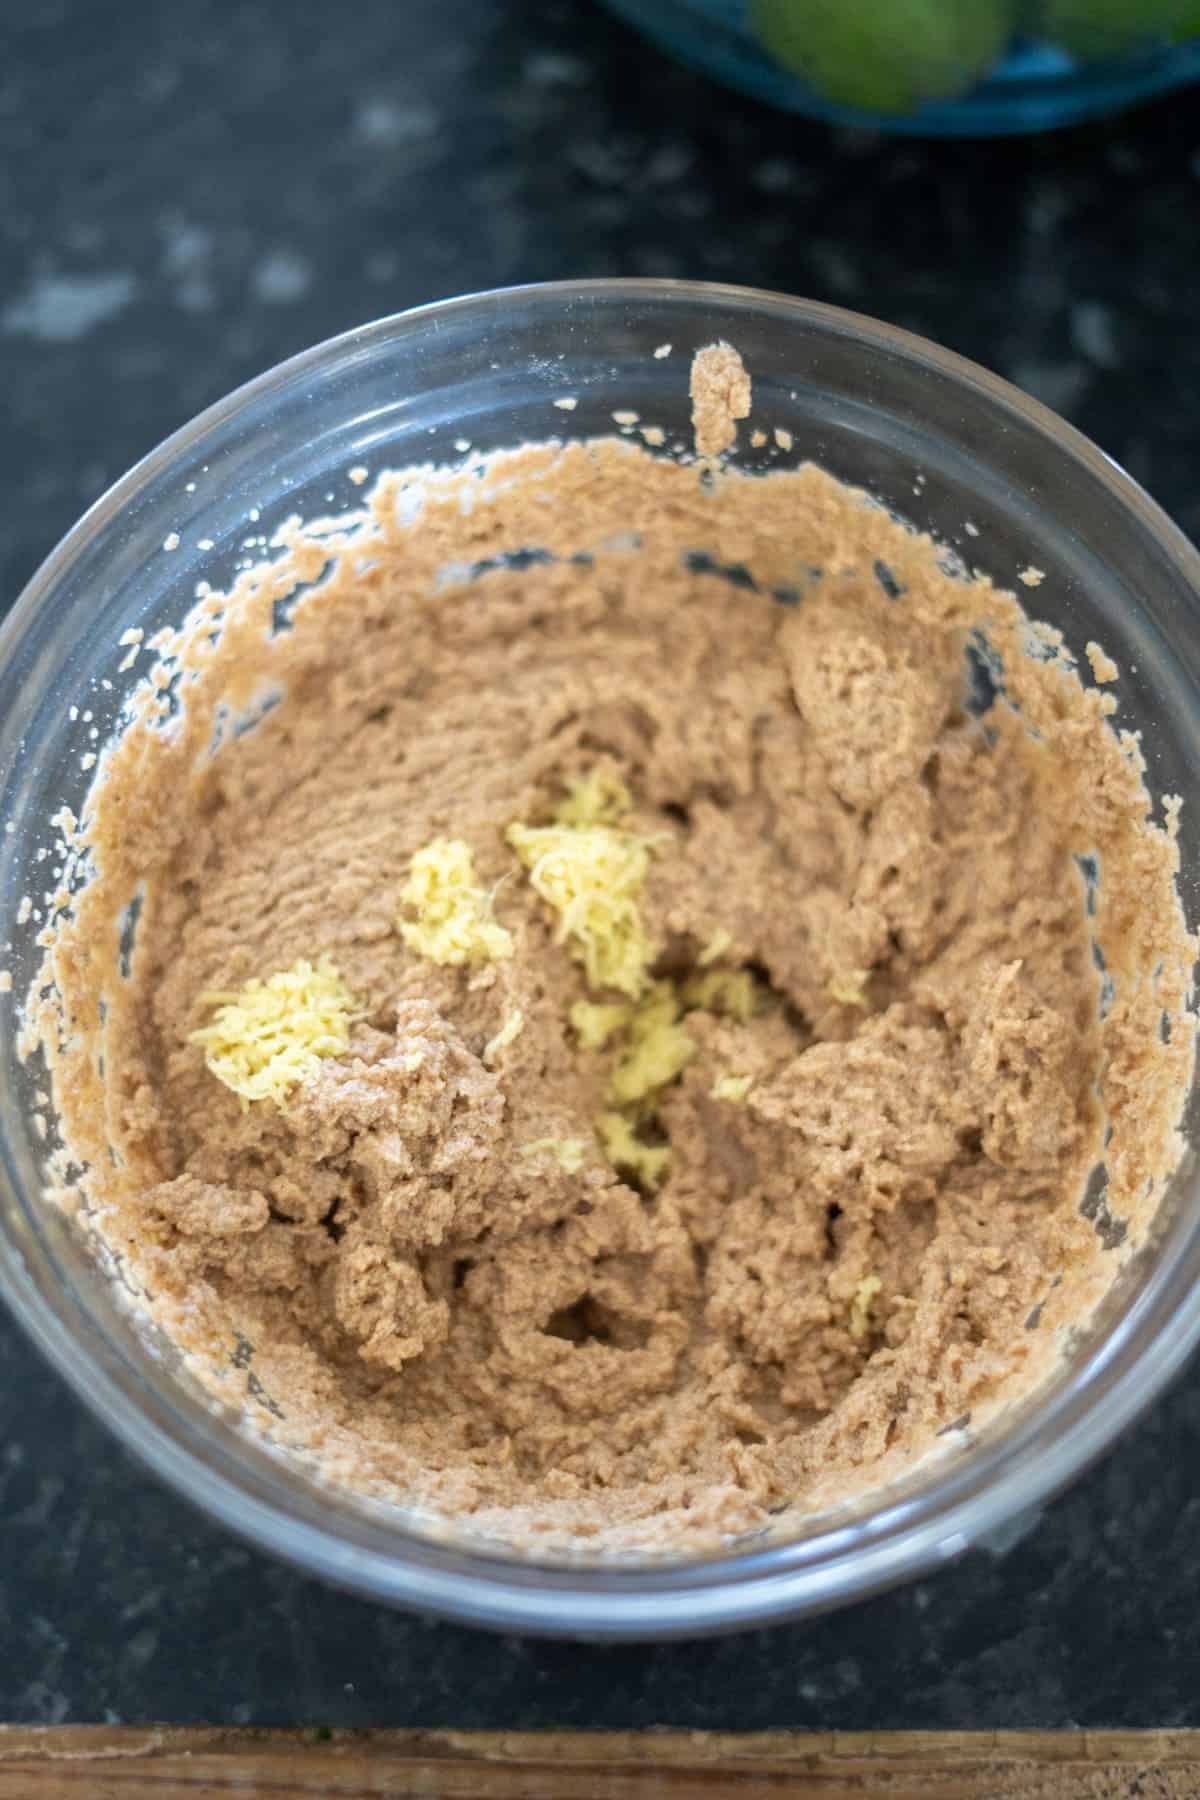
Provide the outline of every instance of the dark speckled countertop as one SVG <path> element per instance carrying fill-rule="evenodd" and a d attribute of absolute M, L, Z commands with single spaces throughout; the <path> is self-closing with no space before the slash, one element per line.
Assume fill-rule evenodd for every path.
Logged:
<path fill-rule="evenodd" d="M 452 292 L 543 278 L 632 274 L 731 279 L 834 301 L 921 331 L 1000 371 L 1069 416 L 1131 470 L 1193 535 L 1200 535 L 1200 108 L 1194 93 L 1096 128 L 1023 142 L 927 145 L 830 131 L 760 110 L 669 64 L 584 0 L 390 0 L 337 10 L 313 0 L 21 0 L 0 24 L 0 393 L 5 435 L 0 592 L 6 605 L 63 531 L 112 479 L 195 411 L 283 356 L 365 319 Z M 342 1597 L 240 1545 L 157 1485 L 100 1431 L 7 1320 L 0 1320 L 0 1719 L 26 1723 L 151 1721 L 344 1725 L 798 1727 L 1200 1726 L 1200 1368 L 1064 1498 L 934 1579 L 818 1622 L 695 1645 L 610 1650 L 492 1639 Z"/>

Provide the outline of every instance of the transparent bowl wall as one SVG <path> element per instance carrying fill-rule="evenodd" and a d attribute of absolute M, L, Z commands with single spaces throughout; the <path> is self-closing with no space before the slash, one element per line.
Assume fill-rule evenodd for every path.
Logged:
<path fill-rule="evenodd" d="M 829 102 L 763 53 L 750 27 L 748 0 L 605 0 L 612 10 L 670 53 L 752 97 L 786 109 L 845 124 L 927 136 L 986 136 L 1022 133 L 1075 124 L 1107 114 L 1200 80 L 1200 42 L 1141 46 L 1124 58 L 1088 65 L 1049 42 L 1019 41 L 974 90 L 958 99 L 928 102 L 908 115 L 877 114 Z"/>
<path fill-rule="evenodd" d="M 136 672 L 117 673 L 121 632 L 180 620 L 201 577 L 219 585 L 245 552 L 241 541 L 297 511 L 309 516 L 356 502 L 346 468 L 456 459 L 455 439 L 486 449 L 562 433 L 567 418 L 551 401 L 574 393 L 571 434 L 608 433 L 618 407 L 688 436 L 687 365 L 692 350 L 721 336 L 739 346 L 754 377 L 756 418 L 792 432 L 795 459 L 814 458 L 1007 580 L 1031 561 L 1047 573 L 1032 602 L 1077 647 L 1096 637 L 1122 664 L 1120 723 L 1142 728 L 1155 792 L 1200 793 L 1200 559 L 1167 519 L 1113 463 L 1050 413 L 987 373 L 909 335 L 832 308 L 734 288 L 645 281 L 566 284 L 457 299 L 367 326 L 292 360 L 215 406 L 151 455 L 93 507 L 38 573 L 0 632 L 0 808 L 14 829 L 0 836 L 0 898 L 18 991 L 35 968 L 37 919 L 16 925 L 19 897 L 45 888 L 45 820 L 65 800 L 79 811 L 92 726 L 106 733 Z M 1102 1449 L 1177 1368 L 1200 1331 L 1200 1196 L 1190 1167 L 1173 1185 L 1154 1243 L 1127 1271 L 1058 1379 L 956 1458 L 947 1456 L 865 1508 L 809 1522 L 800 1538 L 693 1561 L 539 1565 L 421 1531 L 407 1515 L 336 1492 L 216 1414 L 165 1344 L 132 1318 L 120 1292 L 38 1190 L 41 1143 L 32 1124 L 38 1070 L 16 1059 L 14 999 L 0 1003 L 0 1281 L 13 1309 L 64 1376 L 123 1441 L 190 1499 L 274 1553 L 376 1598 L 494 1626 L 595 1637 L 688 1635 L 829 1608 L 953 1556 L 1067 1480 Z M 1189 805 L 1181 822 L 1185 904 L 1193 926 L 1200 915 L 1200 819 Z"/>

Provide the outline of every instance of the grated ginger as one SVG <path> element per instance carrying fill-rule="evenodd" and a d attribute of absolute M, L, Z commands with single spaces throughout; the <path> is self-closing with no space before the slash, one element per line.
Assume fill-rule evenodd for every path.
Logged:
<path fill-rule="evenodd" d="M 727 1016 L 743 1023 L 749 1022 L 759 1010 L 759 996 L 753 975 L 747 970 L 714 969 L 690 977 L 682 986 L 682 997 L 686 1006 Z"/>
<path fill-rule="evenodd" d="M 251 978 L 235 991 L 209 991 L 199 995 L 199 1005 L 218 1009 L 210 1024 L 189 1034 L 189 1041 L 204 1046 L 207 1069 L 240 1097 L 243 1111 L 254 1101 L 270 1100 L 280 1107 L 293 1087 L 314 1078 L 324 1057 L 340 1055 L 348 1048 L 353 999 L 327 953 L 314 964 L 303 960 L 267 979 Z"/>
<path fill-rule="evenodd" d="M 490 1066 L 499 1052 L 510 1045 L 520 1034 L 524 1027 L 524 1015 L 522 1010 L 518 1008 L 509 1015 L 500 1028 L 486 1044 L 482 1054 L 483 1063 Z"/>
<path fill-rule="evenodd" d="M 602 1052 L 619 1039 L 608 1082 L 609 1109 L 600 1114 L 597 1130 L 609 1161 L 653 1189 L 661 1182 L 669 1162 L 669 1146 L 643 1143 L 636 1129 L 656 1115 L 658 1095 L 681 1074 L 698 1048 L 682 1021 L 688 1007 L 716 1011 L 746 1023 L 757 1012 L 759 999 L 753 976 L 746 970 L 706 969 L 681 983 L 668 979 L 650 983 L 648 973 L 654 954 L 640 914 L 640 893 L 657 840 L 617 828 L 633 804 L 620 777 L 599 767 L 572 784 L 550 827 L 512 823 L 506 837 L 528 871 L 533 888 L 559 915 L 559 942 L 571 940 L 593 991 L 611 987 L 630 997 L 624 1002 L 580 1000 L 570 1008 L 569 1019 L 582 1051 Z M 717 1098 L 744 1101 L 751 1078 L 729 1075 L 717 1082 Z M 716 961 L 733 943 L 729 931 L 717 930 L 700 956 L 701 965 Z"/>
<path fill-rule="evenodd" d="M 586 978 L 592 989 L 614 988 L 636 999 L 646 986 L 646 970 L 654 953 L 642 920 L 638 900 L 649 865 L 649 855 L 655 841 L 605 825 L 533 827 L 514 822 L 506 836 L 527 869 L 535 891 L 559 914 L 558 941 L 571 940 L 584 966 Z"/>
<path fill-rule="evenodd" d="M 717 930 L 704 948 L 700 951 L 697 961 L 702 966 L 706 966 L 718 960 L 732 944 L 732 937 L 728 930 L 722 928 Z"/>
<path fill-rule="evenodd" d="M 491 917 L 490 895 L 476 883 L 472 850 L 462 841 L 438 838 L 417 852 L 412 860 L 408 879 L 400 895 L 401 903 L 416 911 L 416 920 L 399 919 L 399 930 L 407 945 L 418 954 L 438 964 L 449 965 L 504 960 L 513 956 L 513 936 Z"/>
<path fill-rule="evenodd" d="M 567 797 L 555 811 L 556 824 L 578 829 L 598 825 L 615 825 L 632 811 L 632 799 L 628 789 L 620 777 L 602 768 L 595 768 L 587 775 L 569 784 Z"/>
<path fill-rule="evenodd" d="M 670 1161 L 669 1147 L 647 1145 L 637 1137 L 635 1127 L 655 1117 L 658 1094 L 678 1077 L 698 1048 L 681 1023 L 682 1003 L 673 982 L 666 980 L 655 983 L 649 993 L 637 1003 L 606 1007 L 577 1003 L 570 1015 L 584 1048 L 604 1049 L 615 1032 L 621 1032 L 623 1041 L 609 1078 L 608 1095 L 612 1107 L 602 1113 L 596 1125 L 608 1160 L 614 1167 L 633 1175 L 649 1191 L 659 1186 Z"/>
<path fill-rule="evenodd" d="M 871 1327 L 872 1304 L 876 1295 L 881 1291 L 882 1283 L 878 1276 L 871 1275 L 864 1277 L 858 1284 L 851 1305 L 848 1324 L 849 1333 L 857 1342 L 866 1337 Z"/>
<path fill-rule="evenodd" d="M 865 984 L 869 976 L 869 970 L 851 970 L 844 974 L 833 978 L 827 983 L 827 991 L 832 999 L 843 1005 L 865 1008 L 867 1004 Z"/>
<path fill-rule="evenodd" d="M 724 1101 L 734 1104 L 744 1104 L 753 1082 L 753 1077 L 749 1075 L 739 1075 L 728 1073 L 717 1078 L 711 1090 L 711 1097 L 717 1100 Z"/>
<path fill-rule="evenodd" d="M 602 1003 L 580 1000 L 572 1005 L 569 1011 L 569 1018 L 582 1050 L 602 1051 L 613 1035 L 627 1026 L 633 1014 L 633 1006 L 627 1002 Z"/>
<path fill-rule="evenodd" d="M 616 1168 L 629 1171 L 649 1189 L 658 1188 L 670 1161 L 669 1146 L 652 1146 L 642 1143 L 635 1135 L 631 1122 L 622 1112 L 606 1111 L 599 1116 L 597 1128 L 608 1161 Z"/>
<path fill-rule="evenodd" d="M 682 1007 L 674 985 L 669 980 L 655 983 L 648 995 L 629 1012 L 627 1045 L 612 1071 L 609 1087 L 610 1098 L 618 1106 L 637 1106 L 676 1079 L 696 1052 L 695 1041 L 680 1023 Z"/>
<path fill-rule="evenodd" d="M 578 1172 L 585 1162 L 586 1140 L 574 1138 L 557 1139 L 550 1136 L 530 1141 L 520 1146 L 520 1152 L 524 1157 L 544 1153 L 553 1155 L 564 1172 L 571 1174 Z"/>

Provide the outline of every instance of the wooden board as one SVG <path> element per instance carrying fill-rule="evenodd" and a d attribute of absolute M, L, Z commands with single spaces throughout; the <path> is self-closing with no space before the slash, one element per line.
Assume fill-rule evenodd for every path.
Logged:
<path fill-rule="evenodd" d="M 737 1800 L 760 1794 L 775 1800 L 851 1800 L 864 1795 L 916 1800 L 1200 1800 L 1200 1731 L 1018 1733 L 610 1733 L 403 1731 L 346 1732 L 84 1727 L 0 1727 L 0 1800 L 287 1800 L 376 1800 L 379 1796 L 493 1800 Z"/>

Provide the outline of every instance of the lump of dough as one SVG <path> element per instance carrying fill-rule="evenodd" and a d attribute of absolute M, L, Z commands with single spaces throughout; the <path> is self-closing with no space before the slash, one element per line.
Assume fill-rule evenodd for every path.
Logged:
<path fill-rule="evenodd" d="M 341 1166 L 370 1212 L 378 1239 L 408 1249 L 439 1246 L 448 1236 L 473 1237 L 490 1219 L 505 1105 L 501 1084 L 428 1001 L 411 1000 L 398 1003 L 394 1038 L 368 1047 L 367 1054 L 328 1062 L 291 1112 L 292 1156 L 299 1172 L 317 1163 Z"/>
<path fill-rule="evenodd" d="M 449 1307 L 444 1299 L 430 1299 L 417 1267 L 385 1245 L 367 1236 L 341 1247 L 333 1279 L 334 1309 L 339 1323 L 358 1343 L 358 1352 L 364 1361 L 399 1370 L 404 1364 L 446 1341 L 449 1328 Z"/>
<path fill-rule="evenodd" d="M 185 1237 L 215 1236 L 222 1237 L 240 1236 L 258 1231 L 267 1224 L 270 1215 L 267 1199 L 257 1190 L 243 1190 L 202 1180 L 189 1172 L 151 1188 L 145 1196 L 146 1205 Z"/>
<path fill-rule="evenodd" d="M 1079 1124 L 1070 1071 L 1072 1056 L 1080 1055 L 1076 1040 L 1057 1011 L 1040 1000 L 1021 979 L 1021 961 L 1015 961 L 982 974 L 976 1001 L 964 1029 L 964 1046 L 983 1117 L 982 1146 L 987 1157 L 1003 1167 L 1032 1171 L 1051 1168 L 1078 1140 Z"/>
<path fill-rule="evenodd" d="M 787 618 L 779 635 L 798 711 L 820 741 L 830 786 L 847 805 L 859 811 L 869 810 L 902 781 L 916 775 L 926 761 L 946 715 L 948 684 L 936 643 L 926 647 L 913 625 L 902 629 L 861 605 L 839 604 L 833 594 L 828 605 L 808 602 Z"/>
<path fill-rule="evenodd" d="M 894 1007 L 888 1014 L 869 1019 L 853 1040 L 816 1042 L 749 1094 L 747 1105 L 753 1114 L 796 1132 L 808 1147 L 805 1174 L 812 1187 L 833 1199 L 847 1187 L 884 1208 L 894 1204 L 912 1178 L 937 1174 L 958 1157 L 962 1133 L 974 1124 L 974 1116 L 957 1076 L 950 1033 L 905 1021 L 903 1007 Z"/>
<path fill-rule="evenodd" d="M 146 1191 L 145 1204 L 175 1234 L 169 1244 L 153 1252 L 152 1262 L 158 1279 L 170 1287 L 222 1273 L 246 1291 L 296 1291 L 310 1270 L 331 1259 L 334 1247 L 319 1228 L 285 1225 L 271 1220 L 269 1203 L 260 1191 L 203 1180 L 188 1172 Z"/>

